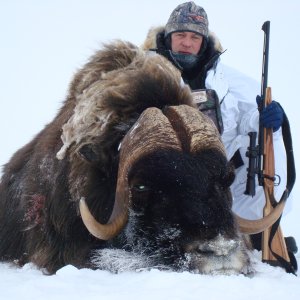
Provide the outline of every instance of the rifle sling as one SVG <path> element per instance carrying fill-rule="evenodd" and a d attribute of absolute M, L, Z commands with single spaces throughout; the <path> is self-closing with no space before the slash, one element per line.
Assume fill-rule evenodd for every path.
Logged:
<path fill-rule="evenodd" d="M 286 188 L 280 200 L 286 201 L 294 185 L 296 176 L 295 166 L 294 159 L 292 143 L 292 139 L 289 121 L 284 111 L 284 115 L 282 127 L 282 132 L 284 144 L 286 152 L 287 162 L 287 181 Z M 291 273 L 296 275 L 297 267 L 297 262 L 292 252 L 288 252 L 290 257 L 290 262 L 287 261 L 272 250 L 272 247 L 271 247 L 273 239 L 278 228 L 280 223 L 281 217 L 271 226 L 270 235 L 268 243 L 269 248 L 272 254 L 277 260 L 281 266 L 285 269 L 287 273 Z"/>
<path fill-rule="evenodd" d="M 244 162 L 240 153 L 240 150 L 238 149 L 231 158 L 230 160 L 231 164 L 232 162 L 235 169 L 236 169 L 242 166 L 243 164 L 244 166 Z"/>
<path fill-rule="evenodd" d="M 280 223 L 281 217 L 272 225 L 270 232 L 270 235 L 268 243 L 269 248 L 272 254 L 277 260 L 281 267 L 283 267 L 287 273 L 291 273 L 295 275 L 296 277 L 297 266 L 297 262 L 295 258 L 291 252 L 288 252 L 290 257 L 290 260 L 292 261 L 289 262 L 279 255 L 273 251 L 271 246 L 272 242 L 273 239 L 278 228 Z"/>
<path fill-rule="evenodd" d="M 286 152 L 287 162 L 287 180 L 286 189 L 289 195 L 294 185 L 296 177 L 295 164 L 294 159 L 292 142 L 292 138 L 289 121 L 284 111 L 284 117 L 282 127 L 282 132 L 284 144 Z"/>

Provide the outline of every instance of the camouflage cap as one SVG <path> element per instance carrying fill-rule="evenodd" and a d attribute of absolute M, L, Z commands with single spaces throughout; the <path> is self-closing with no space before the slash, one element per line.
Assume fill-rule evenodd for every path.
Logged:
<path fill-rule="evenodd" d="M 189 31 L 197 33 L 207 38 L 208 36 L 208 20 L 207 15 L 205 11 L 202 7 L 198 6 L 192 1 L 178 5 L 171 14 L 167 23 L 165 27 L 165 37 L 174 32 L 179 31 Z"/>

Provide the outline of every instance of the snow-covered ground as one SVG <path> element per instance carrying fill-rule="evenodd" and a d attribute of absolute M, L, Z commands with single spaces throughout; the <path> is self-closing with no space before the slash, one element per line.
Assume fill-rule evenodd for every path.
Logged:
<path fill-rule="evenodd" d="M 185 0 L 154 0 L 150 1 L 132 0 L 125 1 L 119 0 L 108 1 L 90 0 L 53 0 L 49 1 L 31 0 L 0 0 L 0 26 L 1 30 L 0 65 L 0 141 L 0 165 L 4 164 L 16 150 L 26 143 L 53 118 L 65 97 L 67 88 L 73 74 L 102 43 L 118 38 L 128 40 L 138 45 L 142 43 L 150 26 L 165 24 L 172 9 Z M 246 300 L 273 299 L 300 300 L 300 279 L 281 270 L 261 263 L 259 253 L 254 254 L 256 274 L 251 278 L 242 276 L 211 276 L 186 273 L 178 273 L 154 270 L 113 274 L 104 271 L 78 270 L 70 265 L 60 269 L 54 276 L 46 276 L 32 265 L 26 265 L 20 269 L 4 263 L 0 263 L 0 299 L 44 299 L 154 299 L 241 299 Z M 300 0 L 194 0 L 206 9 L 210 22 L 210 27 L 219 37 L 226 51 L 222 56 L 223 62 L 260 80 L 263 37 L 261 26 L 266 19 L 271 21 L 269 81 L 275 98 L 282 104 L 289 117 L 293 135 L 296 164 L 296 169 L 300 171 L 300 146 L 298 135 L 300 128 L 299 117 L 298 74 L 300 67 L 298 51 L 299 47 L 298 31 L 300 27 Z M 300 214 L 300 200 L 296 197 L 300 192 L 299 182 L 294 187 L 294 205 L 288 214 L 282 219 L 282 227 L 285 235 L 293 235 L 300 244 L 299 218 Z"/>
<path fill-rule="evenodd" d="M 154 300 L 165 299 L 182 300 L 197 299 L 214 300 L 218 299 L 227 300 L 241 299 L 246 300 L 284 300 L 300 300 L 300 278 L 286 273 L 280 268 L 275 268 L 260 262 L 260 252 L 254 252 L 253 257 L 257 274 L 250 278 L 242 275 L 222 276 L 212 276 L 187 273 L 179 273 L 155 270 L 136 272 L 126 272 L 118 274 L 113 274 L 105 271 L 85 269 L 79 270 L 69 265 L 62 268 L 54 275 L 50 276 L 44 275 L 31 264 L 27 264 L 21 269 L 5 264 L 0 264 L 0 298 L 10 300 L 16 299 L 29 300 L 50 300 L 70 299 L 75 300 L 79 299 L 128 300 L 140 299 L 145 300 Z"/>

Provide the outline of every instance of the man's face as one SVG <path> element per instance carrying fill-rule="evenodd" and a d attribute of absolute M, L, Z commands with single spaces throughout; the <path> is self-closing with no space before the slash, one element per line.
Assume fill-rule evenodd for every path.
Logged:
<path fill-rule="evenodd" d="M 184 31 L 186 32 L 175 32 L 171 34 L 171 47 L 173 52 L 175 52 L 187 54 L 192 54 L 196 55 L 199 53 L 203 40 L 203 36 L 200 35 L 192 32 Z"/>

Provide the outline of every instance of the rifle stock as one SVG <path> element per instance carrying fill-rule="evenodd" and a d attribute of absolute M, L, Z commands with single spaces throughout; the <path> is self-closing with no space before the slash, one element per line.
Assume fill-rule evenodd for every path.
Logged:
<path fill-rule="evenodd" d="M 264 216 L 269 215 L 273 209 L 274 205 L 276 205 L 276 201 L 274 195 L 275 162 L 274 158 L 273 137 L 273 132 L 272 128 L 264 128 L 264 140 L 263 167 L 263 183 L 266 202 L 263 212 Z M 270 234 L 271 228 L 269 228 L 263 232 L 262 239 L 262 260 L 272 265 L 280 265 L 277 259 L 272 253 L 275 253 L 284 259 L 288 262 L 290 262 L 290 260 L 285 241 L 285 240 L 281 229 L 279 225 L 269 246 L 270 238 Z M 265 94 L 265 106 L 269 105 L 272 101 L 271 92 L 271 88 L 267 86 Z"/>

